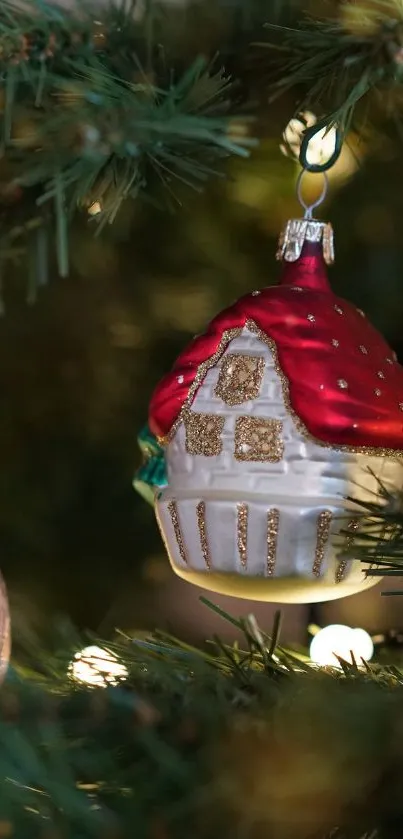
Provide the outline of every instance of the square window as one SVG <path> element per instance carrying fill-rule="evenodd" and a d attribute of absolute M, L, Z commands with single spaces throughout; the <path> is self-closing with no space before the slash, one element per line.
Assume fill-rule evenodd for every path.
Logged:
<path fill-rule="evenodd" d="M 257 398 L 259 394 L 263 377 L 265 363 L 263 357 L 237 354 L 229 354 L 223 358 L 217 384 L 215 390 L 215 395 L 219 396 L 227 405 L 233 406 Z"/>
<path fill-rule="evenodd" d="M 194 455 L 215 456 L 220 454 L 222 449 L 222 444 L 221 435 L 225 422 L 225 418 L 220 416 L 204 413 L 189 412 L 185 419 L 186 439 L 186 450 L 189 454 Z"/>
<path fill-rule="evenodd" d="M 284 445 L 280 436 L 283 428 L 283 423 L 279 420 L 256 417 L 238 417 L 236 421 L 235 436 L 235 458 L 240 461 L 278 462 L 282 459 L 284 450 Z"/>

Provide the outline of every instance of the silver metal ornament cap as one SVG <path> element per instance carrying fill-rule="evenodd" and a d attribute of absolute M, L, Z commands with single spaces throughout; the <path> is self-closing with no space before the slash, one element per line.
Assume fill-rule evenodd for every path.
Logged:
<path fill-rule="evenodd" d="M 308 218 L 303 219 L 293 219 L 288 221 L 280 236 L 278 248 L 276 256 L 277 260 L 289 262 L 295 262 L 300 258 L 304 244 L 308 242 L 322 245 L 323 257 L 326 264 L 329 265 L 333 264 L 335 258 L 334 245 L 334 236 L 332 224 Z"/>

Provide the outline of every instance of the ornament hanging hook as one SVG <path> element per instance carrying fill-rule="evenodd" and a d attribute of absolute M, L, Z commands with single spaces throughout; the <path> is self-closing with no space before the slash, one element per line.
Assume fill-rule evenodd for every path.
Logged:
<path fill-rule="evenodd" d="M 330 169 L 337 161 L 341 154 L 343 142 L 343 134 L 339 127 L 330 123 L 327 117 L 316 122 L 309 128 L 305 129 L 300 149 L 299 158 L 300 163 L 304 170 L 313 173 L 324 173 Z M 329 131 L 333 126 L 335 134 L 334 147 L 334 151 L 328 160 L 321 163 L 309 162 L 308 160 L 309 146 L 314 137 L 325 129 Z"/>
<path fill-rule="evenodd" d="M 324 180 L 322 191 L 320 195 L 316 201 L 309 205 L 305 203 L 302 193 L 302 184 L 303 178 L 307 171 L 306 169 L 302 169 L 298 177 L 297 184 L 297 195 L 299 202 L 305 211 L 304 216 L 305 219 L 313 219 L 313 211 L 323 203 L 327 195 L 329 182 L 326 172 L 322 172 Z"/>

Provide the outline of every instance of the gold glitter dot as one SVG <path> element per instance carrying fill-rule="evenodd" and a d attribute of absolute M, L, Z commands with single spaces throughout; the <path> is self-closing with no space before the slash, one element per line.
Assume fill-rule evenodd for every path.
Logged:
<path fill-rule="evenodd" d="M 348 384 L 346 380 L 344 379 L 338 379 L 337 384 L 340 389 L 348 389 Z"/>
<path fill-rule="evenodd" d="M 338 346 L 339 348 L 339 341 L 336 339 L 332 339 L 332 345 L 337 348 Z"/>
<path fill-rule="evenodd" d="M 400 402 L 399 404 L 399 408 L 402 412 L 403 410 L 403 402 Z"/>
<path fill-rule="evenodd" d="M 382 379 L 385 379 L 385 375 L 382 371 L 378 371 L 377 374 L 378 377 Z"/>
<path fill-rule="evenodd" d="M 184 382 L 184 377 L 183 375 L 179 375 L 177 378 L 178 383 L 181 384 Z"/>
<path fill-rule="evenodd" d="M 393 365 L 394 362 L 392 358 L 387 357 L 385 360 L 387 360 L 385 361 L 391 365 Z"/>
<path fill-rule="evenodd" d="M 215 395 L 222 399 L 226 404 L 232 406 L 255 399 L 259 396 L 261 386 L 264 372 L 265 363 L 263 357 L 235 354 L 228 354 L 222 361 L 219 377 L 215 390 Z"/>
<path fill-rule="evenodd" d="M 321 512 L 318 517 L 317 524 L 317 533 L 315 553 L 315 557 L 312 568 L 313 576 L 320 577 L 323 562 L 325 554 L 325 551 L 329 536 L 332 517 L 332 513 L 327 510 Z"/>
<path fill-rule="evenodd" d="M 250 293 L 252 294 L 250 295 L 254 296 L 258 296 L 262 293 L 261 292 L 260 290 L 256 290 Z"/>
<path fill-rule="evenodd" d="M 343 309 L 337 305 L 336 306 L 335 304 L 334 309 L 339 315 L 343 314 Z"/>
<path fill-rule="evenodd" d="M 379 397 L 380 395 L 381 397 L 382 391 L 378 388 L 376 388 L 374 391 L 375 395 Z"/>
<path fill-rule="evenodd" d="M 298 286 L 293 286 L 291 287 L 290 287 L 292 291 L 301 292 L 303 291 L 303 288 Z"/>
<path fill-rule="evenodd" d="M 237 504 L 237 544 L 241 564 L 245 569 L 247 566 L 247 543 L 248 521 L 248 504 Z"/>
<path fill-rule="evenodd" d="M 278 509 L 273 509 L 268 512 L 267 521 L 267 576 L 273 576 L 275 569 L 276 561 L 277 543 L 279 526 L 280 514 Z"/>
<path fill-rule="evenodd" d="M 314 315 L 312 314 L 308 314 L 307 317 L 308 321 L 312 322 L 313 324 L 315 321 L 316 320 Z"/>
<path fill-rule="evenodd" d="M 368 354 L 368 350 L 367 349 L 364 345 L 360 345 L 359 350 L 360 348 L 361 353 L 365 354 L 366 355 Z"/>

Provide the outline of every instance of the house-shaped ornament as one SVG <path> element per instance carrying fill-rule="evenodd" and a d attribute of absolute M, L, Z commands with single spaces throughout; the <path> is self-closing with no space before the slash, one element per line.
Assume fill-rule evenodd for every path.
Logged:
<path fill-rule="evenodd" d="M 196 337 L 155 391 L 150 406 L 149 427 L 165 448 L 168 485 L 156 495 L 156 514 L 173 569 L 184 579 L 213 591 L 246 598 L 284 602 L 315 602 L 354 594 L 374 584 L 358 560 L 346 560 L 341 553 L 346 540 L 352 548 L 361 511 L 348 497 L 374 501 L 379 494 L 379 481 L 390 491 L 401 489 L 403 482 L 403 371 L 391 349 L 358 309 L 335 296 L 328 283 L 326 264 L 333 260 L 332 228 L 318 221 L 290 221 L 279 245 L 284 264 L 280 285 L 249 293 L 216 317 L 203 335 Z"/>

